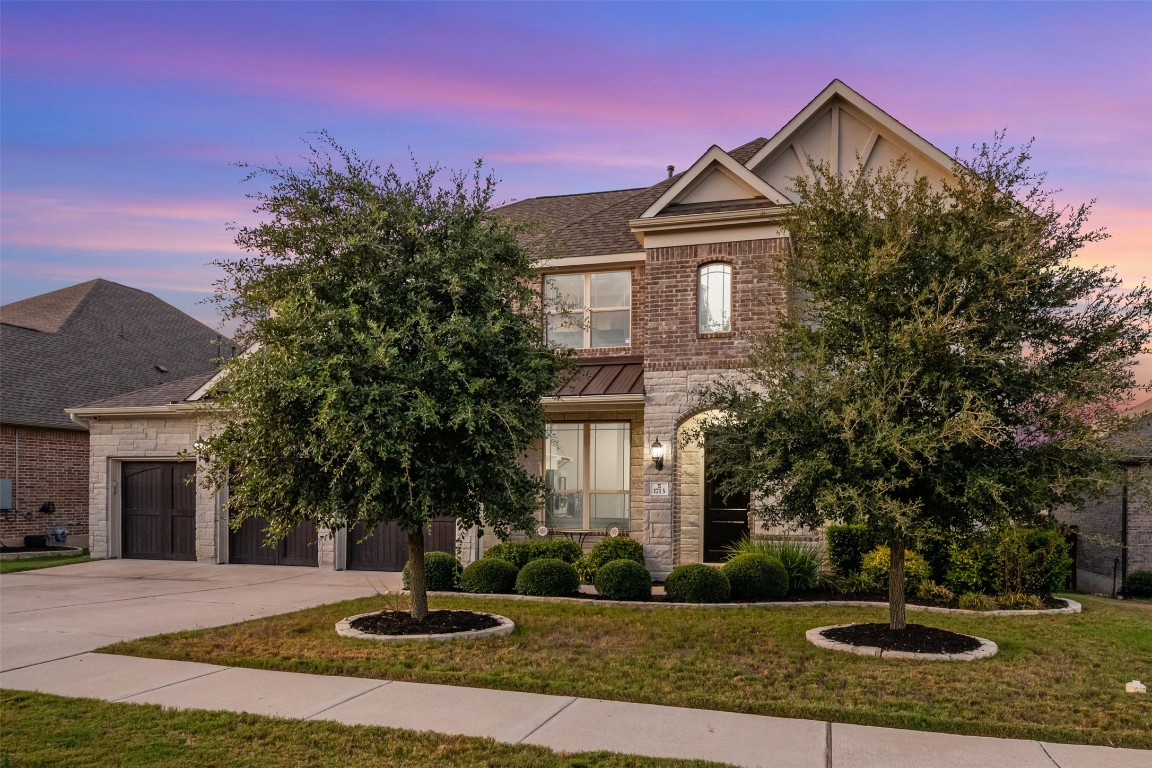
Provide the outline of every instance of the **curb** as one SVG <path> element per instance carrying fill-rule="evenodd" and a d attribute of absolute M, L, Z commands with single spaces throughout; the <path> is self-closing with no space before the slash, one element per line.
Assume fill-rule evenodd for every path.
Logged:
<path fill-rule="evenodd" d="M 807 641 L 816 646 L 824 649 L 864 656 L 899 659 L 947 661 L 972 661 L 991 657 L 997 654 L 998 646 L 991 640 L 974 636 L 967 636 L 980 641 L 981 646 L 974 651 L 952 654 L 911 652 L 886 650 L 875 646 L 856 646 L 831 640 L 823 636 L 823 631 L 854 625 L 850 624 L 841 624 L 810 629 L 805 634 Z"/>
<path fill-rule="evenodd" d="M 432 640 L 445 641 L 505 636 L 511 634 L 515 628 L 514 623 L 508 618 L 494 614 L 480 613 L 495 619 L 500 623 L 496 626 L 478 630 L 451 633 L 426 634 L 418 635 L 386 635 L 367 633 L 354 629 L 351 625 L 354 620 L 364 616 L 374 615 L 380 611 L 370 612 L 347 617 L 336 623 L 335 628 L 338 635 L 346 637 L 387 642 L 418 641 Z"/>

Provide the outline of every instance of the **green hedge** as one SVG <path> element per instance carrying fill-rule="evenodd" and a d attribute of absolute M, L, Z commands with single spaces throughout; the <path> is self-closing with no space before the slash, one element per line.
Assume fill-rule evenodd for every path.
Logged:
<path fill-rule="evenodd" d="M 1152 597 L 1152 571 L 1146 570 L 1137 570 L 1128 574 L 1124 583 L 1124 596 L 1131 598 L 1148 598 Z"/>
<path fill-rule="evenodd" d="M 864 556 L 860 574 L 862 586 L 867 590 L 878 591 L 888 591 L 891 550 L 887 545 L 880 545 Z M 904 589 L 906 594 L 916 594 L 921 583 L 930 580 L 930 570 L 924 558 L 911 549 L 905 549 L 904 558 Z"/>
<path fill-rule="evenodd" d="M 630 560 L 643 566 L 645 564 L 643 546 L 638 542 L 629 538 L 616 537 L 603 539 L 594 546 L 588 555 L 589 564 L 594 572 L 598 572 L 601 567 L 610 562 L 617 560 Z"/>
<path fill-rule="evenodd" d="M 668 576 L 665 583 L 665 591 L 669 600 L 674 602 L 697 603 L 720 603 L 729 601 L 731 594 L 731 586 L 727 578 L 719 569 L 700 563 L 677 566 Z"/>
<path fill-rule="evenodd" d="M 859 524 L 829 525 L 825 530 L 829 561 L 840 576 L 847 576 L 860 571 L 864 555 L 885 543 L 885 538 L 881 533 L 871 530 L 866 526 Z"/>
<path fill-rule="evenodd" d="M 945 581 L 946 585 L 958 594 L 966 592 L 997 595 L 1020 594 L 1047 596 L 1063 588 L 1070 574 L 1073 563 L 1064 534 L 1055 526 L 1011 526 L 975 535 L 964 542 L 953 544 L 950 553 L 950 563 Z"/>
<path fill-rule="evenodd" d="M 629 559 L 618 559 L 609 562 L 600 567 L 594 578 L 594 585 L 599 595 L 607 599 L 620 600 L 650 600 L 652 589 L 652 579 L 646 568 L 641 564 Z"/>
<path fill-rule="evenodd" d="M 787 571 L 779 560 L 769 555 L 756 553 L 747 553 L 733 557 L 720 569 L 731 585 L 731 597 L 735 599 L 752 600 L 777 600 L 786 596 L 789 589 L 789 576 Z"/>
<path fill-rule="evenodd" d="M 575 563 L 583 554 L 581 547 L 573 541 L 565 538 L 553 538 L 555 539 L 521 540 L 502 542 L 486 550 L 485 557 L 497 558 L 505 560 L 522 569 L 529 561 L 548 558 L 562 560 L 568 563 Z"/>
<path fill-rule="evenodd" d="M 512 593 L 515 589 L 515 585 L 519 569 L 508 561 L 498 558 L 485 557 L 474 562 L 464 569 L 460 577 L 460 586 L 462 590 L 470 593 L 493 594 Z"/>
<path fill-rule="evenodd" d="M 461 564 L 453 555 L 443 552 L 434 551 L 424 553 L 424 561 L 426 584 L 426 589 L 430 591 L 447 591 L 456 589 L 461 573 Z M 405 564 L 402 574 L 403 585 L 406 590 L 410 585 L 409 579 L 410 573 L 409 565 Z"/>
<path fill-rule="evenodd" d="M 580 581 L 575 568 L 571 563 L 555 558 L 542 558 L 528 561 L 517 575 L 515 586 L 516 592 L 522 595 L 547 596 L 570 596 L 578 593 Z"/>

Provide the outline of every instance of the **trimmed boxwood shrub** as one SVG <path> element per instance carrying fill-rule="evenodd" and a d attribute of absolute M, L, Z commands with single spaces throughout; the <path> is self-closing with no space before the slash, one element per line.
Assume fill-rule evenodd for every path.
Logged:
<path fill-rule="evenodd" d="M 461 564 L 453 555 L 443 552 L 434 551 L 424 553 L 424 561 L 426 581 L 426 589 L 430 591 L 444 591 L 453 590 L 457 588 L 461 570 Z M 410 587 L 409 574 L 409 565 L 405 564 L 403 571 L 403 585 L 406 589 Z"/>
<path fill-rule="evenodd" d="M 515 584 L 516 592 L 522 595 L 547 596 L 568 596 L 576 594 L 579 589 L 580 581 L 575 568 L 572 564 L 556 558 L 542 558 L 529 561 L 518 573 Z"/>
<path fill-rule="evenodd" d="M 525 564 L 533 560 L 545 558 L 559 559 L 569 563 L 575 563 L 583 554 L 581 547 L 572 540 L 560 538 L 555 539 L 523 540 L 501 542 L 486 550 L 485 556 L 507 560 L 518 568 L 523 568 Z"/>
<path fill-rule="evenodd" d="M 727 602 L 731 595 L 731 586 L 728 579 L 719 569 L 700 563 L 677 566 L 668 576 L 665 583 L 665 591 L 669 600 L 674 602 L 697 603 L 718 603 Z"/>
<path fill-rule="evenodd" d="M 891 551 L 887 545 L 880 545 L 865 555 L 861 570 L 861 581 L 868 589 L 887 592 Z M 912 550 L 905 548 L 904 559 L 904 594 L 916 594 L 920 584 L 931 579 L 928 565 L 924 558 Z"/>
<path fill-rule="evenodd" d="M 825 530 L 829 561 L 839 575 L 844 576 L 860 571 L 865 554 L 884 543 L 884 536 L 878 532 L 869 530 L 867 526 L 859 524 L 829 525 Z"/>
<path fill-rule="evenodd" d="M 644 555 L 643 546 L 638 542 L 628 538 L 616 537 L 603 539 L 595 545 L 587 556 L 594 572 L 598 572 L 601 567 L 610 562 L 617 560 L 630 560 L 644 566 Z"/>
<path fill-rule="evenodd" d="M 1147 598 L 1152 597 L 1152 571 L 1146 570 L 1137 570 L 1128 574 L 1125 580 L 1124 587 L 1124 596 L 1131 598 Z"/>
<path fill-rule="evenodd" d="M 605 564 L 596 572 L 594 583 L 597 593 L 604 598 L 616 600 L 647 600 L 651 598 L 652 584 L 651 576 L 644 566 L 630 559 L 616 559 Z"/>
<path fill-rule="evenodd" d="M 733 557 L 720 569 L 730 582 L 732 599 L 767 600 L 781 599 L 787 595 L 789 587 L 789 576 L 787 571 L 779 560 L 768 555 L 757 553 L 747 553 Z"/>
<path fill-rule="evenodd" d="M 464 569 L 460 577 L 460 586 L 463 591 L 474 593 L 497 594 L 510 593 L 514 591 L 517 577 L 519 570 L 511 562 L 498 558 L 485 557 L 474 562 Z"/>

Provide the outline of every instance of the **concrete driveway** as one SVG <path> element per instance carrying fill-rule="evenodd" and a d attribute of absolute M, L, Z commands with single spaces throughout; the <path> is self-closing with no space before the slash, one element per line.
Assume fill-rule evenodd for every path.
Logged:
<path fill-rule="evenodd" d="M 334 572 L 305 567 L 203 564 L 188 562 L 138 560 L 104 560 L 0 576 L 0 672 L 84 653 L 113 642 L 173 631 L 223 625 L 373 594 L 378 590 L 399 588 L 400 573 L 352 571 Z"/>

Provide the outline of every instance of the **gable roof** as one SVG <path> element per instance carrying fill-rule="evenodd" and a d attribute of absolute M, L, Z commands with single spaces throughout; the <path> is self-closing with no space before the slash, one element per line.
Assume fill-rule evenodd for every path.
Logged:
<path fill-rule="evenodd" d="M 755 175 L 730 155 L 714 145 L 641 214 L 640 218 L 647 218 L 659 215 L 669 207 L 678 203 L 692 205 L 701 203 L 766 201 L 772 204 L 783 205 L 790 203 L 785 196 Z M 730 195 L 695 201 L 688 197 L 704 182 L 717 177 L 722 178 L 725 188 L 722 192 Z"/>
<path fill-rule="evenodd" d="M 82 429 L 65 415 L 65 408 L 177 381 L 196 374 L 215 372 L 219 348 L 217 342 L 232 343 L 217 332 L 151 294 L 102 279 L 97 279 L 0 307 L 0 345 L 4 359 L 0 371 L 0 422 L 63 429 Z"/>

